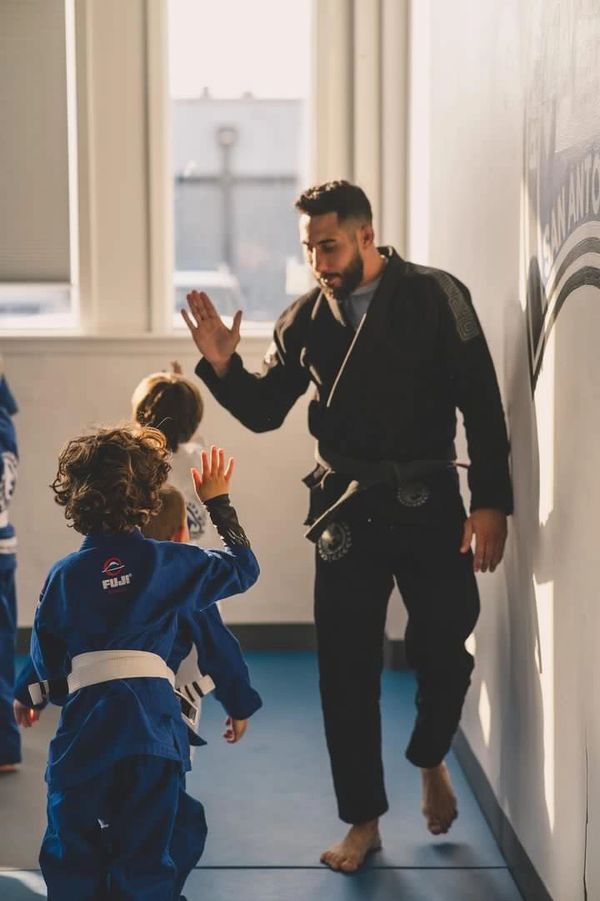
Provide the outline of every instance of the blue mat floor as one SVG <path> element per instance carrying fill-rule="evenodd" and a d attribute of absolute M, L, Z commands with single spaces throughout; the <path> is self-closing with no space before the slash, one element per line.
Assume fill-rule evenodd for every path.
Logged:
<path fill-rule="evenodd" d="M 321 851 L 344 834 L 346 828 L 337 818 L 322 727 L 315 656 L 307 652 L 264 652 L 247 654 L 255 685 L 263 697 L 265 707 L 251 719 L 246 737 L 236 746 L 227 745 L 222 738 L 224 714 L 218 703 L 209 698 L 204 703 L 201 733 L 209 744 L 197 752 L 187 788 L 205 804 L 209 830 L 206 852 L 185 888 L 188 901 L 272 901 L 349 901 L 361 898 L 370 901 L 517 901 L 521 898 L 488 827 L 452 754 L 448 762 L 459 800 L 460 814 L 449 835 L 435 839 L 426 831 L 420 811 L 420 786 L 418 773 L 403 757 L 413 718 L 414 681 L 408 673 L 385 671 L 383 685 L 384 760 L 390 811 L 381 821 L 384 850 L 372 856 L 362 872 L 352 877 L 333 873 L 318 863 Z M 0 859 L 0 898 L 4 901 L 19 901 L 46 897 L 35 858 L 42 819 L 36 809 L 31 848 L 24 854 L 21 834 L 14 836 L 14 861 Z M 35 739 L 38 745 L 30 750 L 39 769 L 41 731 L 28 730 L 26 743 Z M 43 815 L 43 788 L 40 771 L 38 784 L 27 789 L 41 793 L 40 811 Z M 51 733 L 54 716 L 50 715 L 44 731 Z M 0 784 L 0 799 L 5 781 Z"/>

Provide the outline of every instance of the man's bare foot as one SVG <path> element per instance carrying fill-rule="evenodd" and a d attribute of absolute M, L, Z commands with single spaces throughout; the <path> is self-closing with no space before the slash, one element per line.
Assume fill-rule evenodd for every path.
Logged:
<path fill-rule="evenodd" d="M 378 828 L 378 820 L 376 819 L 352 826 L 343 840 L 325 851 L 321 856 L 320 861 L 326 864 L 333 870 L 349 873 L 357 871 L 363 864 L 367 856 L 371 853 L 381 849 L 381 840 Z"/>
<path fill-rule="evenodd" d="M 427 827 L 432 834 L 437 835 L 447 832 L 458 815 L 457 803 L 446 764 L 442 763 L 436 767 L 421 770 L 422 780 L 422 812 L 427 821 Z"/>
<path fill-rule="evenodd" d="M 0 764 L 0 774 L 8 773 L 12 773 L 18 771 L 18 764 Z"/>

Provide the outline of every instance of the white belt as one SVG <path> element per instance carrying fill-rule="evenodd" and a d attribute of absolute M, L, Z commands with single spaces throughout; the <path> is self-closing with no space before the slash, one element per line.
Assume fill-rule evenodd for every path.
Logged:
<path fill-rule="evenodd" d="M 16 553 L 17 547 L 17 540 L 16 536 L 4 539 L 0 539 L 0 554 L 12 554 Z"/>
<path fill-rule="evenodd" d="M 67 676 L 68 693 L 70 694 L 82 688 L 101 683 L 118 679 L 145 677 L 165 678 L 174 689 L 175 681 L 174 674 L 160 656 L 151 652 L 130 650 L 109 650 L 83 653 L 72 658 L 72 672 Z M 28 686 L 33 705 L 41 704 L 48 696 L 49 686 L 46 681 Z"/>

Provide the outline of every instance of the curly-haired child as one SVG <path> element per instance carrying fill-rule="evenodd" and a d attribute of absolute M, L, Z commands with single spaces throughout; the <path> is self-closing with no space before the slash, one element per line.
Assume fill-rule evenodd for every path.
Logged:
<path fill-rule="evenodd" d="M 48 575 L 35 616 L 30 652 L 40 680 L 36 703 L 45 695 L 63 707 L 57 733 L 50 745 L 46 780 L 48 784 L 48 823 L 39 858 L 50 901 L 112 897 L 161 901 L 174 898 L 185 877 L 172 859 L 171 848 L 182 813 L 187 824 L 195 818 L 199 829 L 189 829 L 186 863 L 190 869 L 202 853 L 202 805 L 182 793 L 182 773 L 189 768 L 189 739 L 167 660 L 171 654 L 182 614 L 207 607 L 219 599 L 245 591 L 258 577 L 258 565 L 227 495 L 234 461 L 225 466 L 223 451 L 203 452 L 201 472 L 193 471 L 194 484 L 225 544 L 225 549 L 206 551 L 195 546 L 145 538 L 140 530 L 160 507 L 160 490 L 169 470 L 167 442 L 157 429 L 133 427 L 106 429 L 70 441 L 61 454 L 53 490 L 74 528 L 86 536 L 80 549 L 54 565 Z"/>

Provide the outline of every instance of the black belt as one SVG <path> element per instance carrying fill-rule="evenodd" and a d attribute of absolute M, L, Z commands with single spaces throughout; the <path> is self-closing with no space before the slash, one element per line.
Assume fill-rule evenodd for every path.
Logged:
<path fill-rule="evenodd" d="M 348 476 L 362 483 L 378 484 L 385 483 L 397 488 L 401 483 L 453 468 L 457 464 L 451 459 L 433 459 L 413 460 L 406 462 L 399 462 L 392 460 L 371 461 L 358 460 L 338 453 L 318 444 L 315 454 L 318 463 L 331 471 Z"/>
<path fill-rule="evenodd" d="M 316 461 L 328 471 L 350 477 L 352 480 L 340 497 L 311 524 L 305 535 L 309 540 L 316 542 L 321 534 L 337 513 L 353 496 L 375 485 L 386 484 L 396 489 L 402 484 L 437 473 L 450 470 L 459 464 L 449 458 L 416 460 L 401 462 L 391 460 L 371 461 L 359 460 L 334 451 L 319 444 L 315 452 Z"/>

